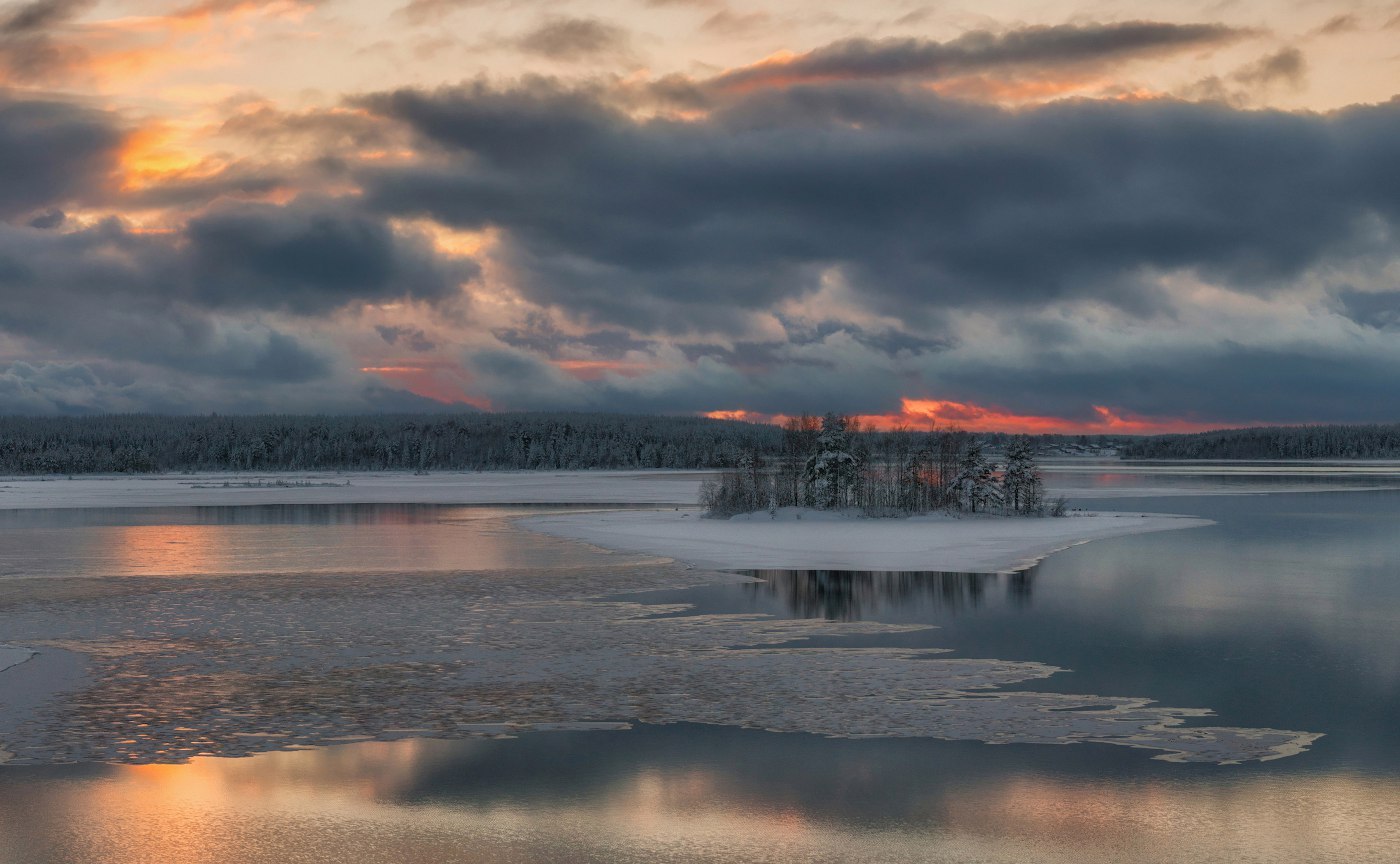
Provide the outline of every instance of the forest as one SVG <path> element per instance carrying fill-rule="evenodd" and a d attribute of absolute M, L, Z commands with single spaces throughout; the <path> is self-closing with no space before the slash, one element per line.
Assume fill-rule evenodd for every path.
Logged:
<path fill-rule="evenodd" d="M 476 413 L 448 415 L 297 416 L 293 415 L 205 416 L 130 415 L 67 417 L 0 416 L 0 475 L 227 471 L 372 470 L 438 471 L 442 470 L 710 469 L 736 467 L 745 452 L 767 460 L 783 455 L 784 432 L 775 426 L 689 416 L 663 416 L 592 413 Z M 1041 436 L 1036 439 L 1043 452 L 1108 452 L 1121 441 L 1093 436 Z M 914 432 L 853 432 L 866 448 L 877 448 Z M 1012 436 L 990 435 L 983 437 L 993 449 Z"/>
<path fill-rule="evenodd" d="M 722 467 L 736 464 L 740 451 L 772 452 L 782 435 L 775 427 L 706 418 L 572 413 L 458 414 L 450 415 L 293 416 L 193 416 L 127 415 L 80 417 L 0 417 L 0 474 L 60 474 L 211 471 L 585 469 Z"/>
<path fill-rule="evenodd" d="M 1314 459 L 1400 459 L 1400 424 L 1371 425 L 1324 425 L 1246 428 L 1182 435 L 1159 436 L 1125 441 L 1118 449 L 1123 459 L 1210 459 L 1233 460 L 1252 459 L 1273 460 Z"/>

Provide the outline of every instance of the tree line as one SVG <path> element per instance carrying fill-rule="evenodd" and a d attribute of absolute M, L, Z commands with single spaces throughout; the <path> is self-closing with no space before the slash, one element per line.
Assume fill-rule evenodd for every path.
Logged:
<path fill-rule="evenodd" d="M 371 470 L 449 470 L 692 469 L 734 466 L 743 452 L 775 452 L 782 434 L 776 427 L 707 418 L 576 413 L 485 413 L 449 415 L 295 416 L 286 415 L 214 416 L 121 415 L 78 417 L 0 417 L 0 474 L 60 474 L 217 471 Z"/>
<path fill-rule="evenodd" d="M 830 412 L 820 419 L 807 416 L 791 419 L 783 426 L 780 451 L 770 458 L 750 450 L 741 454 L 737 467 L 701 484 L 700 502 L 709 516 L 718 518 L 785 507 L 807 507 L 825 510 L 857 509 L 867 516 L 887 516 L 944 511 L 1030 515 L 1063 515 L 1064 501 L 1048 502 L 1035 457 L 1034 441 L 1025 435 L 1005 440 L 1002 466 L 992 462 L 981 438 L 955 429 L 915 434 L 907 431 L 862 433 L 855 418 Z"/>
<path fill-rule="evenodd" d="M 1310 459 L 1400 459 L 1400 424 L 1371 425 L 1320 425 L 1289 427 L 1264 427 L 1215 431 L 1183 435 L 1158 436 L 1125 442 L 1118 450 L 1123 459 L 1218 459 L 1227 460 L 1250 459 L 1273 460 Z"/>
<path fill-rule="evenodd" d="M 774 426 L 700 417 L 538 412 L 508 413 L 336 416 L 290 415 L 119 415 L 64 417 L 0 416 L 0 475 L 230 471 L 381 470 L 435 471 L 443 470 L 715 469 L 737 467 L 745 453 L 767 463 L 792 458 L 785 431 Z M 1038 436 L 1035 440 L 1040 450 L 1063 453 L 1100 452 L 1120 444 L 1121 439 L 1092 436 Z M 866 452 L 901 446 L 917 450 L 920 433 L 851 430 L 847 432 Z M 1015 436 L 994 433 L 981 436 L 988 449 L 1004 448 Z"/>

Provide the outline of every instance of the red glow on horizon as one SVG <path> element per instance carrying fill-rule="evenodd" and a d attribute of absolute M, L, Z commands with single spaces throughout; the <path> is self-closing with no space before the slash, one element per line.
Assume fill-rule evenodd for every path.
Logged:
<path fill-rule="evenodd" d="M 368 374 L 374 374 L 400 385 L 405 391 L 447 405 L 464 404 L 483 410 L 491 410 L 489 401 L 469 394 L 466 388 L 470 381 L 466 372 L 455 364 L 445 361 L 394 362 L 388 365 L 362 366 L 358 371 Z"/>
<path fill-rule="evenodd" d="M 1020 414 L 1002 408 L 948 400 L 903 398 L 900 412 L 871 415 L 855 415 L 862 428 L 879 431 L 899 429 L 924 430 L 933 428 L 958 429 L 973 432 L 1007 432 L 1029 434 L 1161 434 L 1209 431 L 1239 424 L 1201 422 L 1184 418 L 1152 417 L 1099 405 L 1092 406 L 1096 417 L 1088 420 L 1074 420 L 1062 417 Z M 702 415 L 710 418 L 780 425 L 790 418 L 786 415 L 731 409 L 706 412 Z"/>

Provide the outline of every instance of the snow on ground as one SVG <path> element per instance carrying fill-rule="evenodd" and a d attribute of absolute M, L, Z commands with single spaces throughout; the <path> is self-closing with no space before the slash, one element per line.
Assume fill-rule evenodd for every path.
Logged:
<path fill-rule="evenodd" d="M 1062 518 L 958 517 L 941 515 L 903 519 L 872 519 L 784 509 L 776 521 L 763 512 L 729 520 L 705 519 L 699 511 L 625 511 L 543 516 L 520 519 L 516 524 L 545 534 L 580 540 L 609 549 L 663 556 L 702 566 L 735 569 L 836 569 L 908 571 L 1004 572 L 1021 569 L 1057 550 L 1091 540 L 1145 532 L 1190 528 L 1213 524 L 1208 520 L 1176 515 L 1108 512 L 1076 513 Z"/>
<path fill-rule="evenodd" d="M 704 473 L 675 471 L 445 472 L 422 475 L 389 471 L 371 472 L 215 473 L 192 475 L 86 475 L 69 478 L 0 478 L 0 509 L 103 507 L 208 506 L 271 504 L 671 504 L 694 505 Z"/>
<path fill-rule="evenodd" d="M 214 472 L 201 474 L 119 475 L 82 475 L 74 477 L 0 477 L 0 509 L 103 507 L 206 506 L 273 504 L 658 504 L 694 506 L 701 480 L 718 472 L 695 471 L 635 470 L 631 471 L 553 471 L 433 472 L 422 476 L 406 472 Z M 1253 494 L 1269 492 L 1336 491 L 1400 487 L 1400 462 L 1341 464 L 1301 463 L 1195 463 L 1145 464 L 1082 458 L 1047 460 L 1041 467 L 1051 495 L 1066 494 L 1070 499 L 1178 495 Z"/>

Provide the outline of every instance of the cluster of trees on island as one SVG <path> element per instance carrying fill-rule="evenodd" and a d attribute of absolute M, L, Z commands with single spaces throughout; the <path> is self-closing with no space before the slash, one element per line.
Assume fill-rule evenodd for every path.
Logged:
<path fill-rule="evenodd" d="M 781 451 L 769 460 L 757 452 L 743 452 L 737 467 L 701 484 L 700 503 L 711 517 L 719 518 L 786 507 L 805 507 L 826 510 L 857 509 L 867 516 L 887 516 L 946 511 L 1027 515 L 1064 515 L 1064 500 L 1047 501 L 1031 438 L 1024 436 L 1011 437 L 1004 446 L 1004 463 L 999 466 L 990 459 L 981 439 L 963 431 L 861 433 L 854 418 L 830 412 L 820 419 L 806 416 L 791 419 L 783 426 Z"/>

